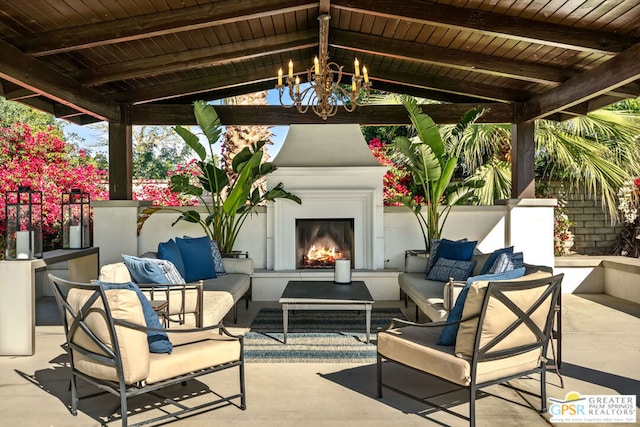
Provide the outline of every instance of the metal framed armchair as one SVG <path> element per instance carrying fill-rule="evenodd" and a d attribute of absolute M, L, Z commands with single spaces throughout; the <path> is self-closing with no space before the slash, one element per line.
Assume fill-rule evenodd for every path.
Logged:
<path fill-rule="evenodd" d="M 76 416 L 79 400 L 77 382 L 78 377 L 102 390 L 101 394 L 109 393 L 120 398 L 119 406 L 108 416 L 108 421 L 114 420 L 119 409 L 122 426 L 127 426 L 130 413 L 127 406 L 128 399 L 140 395 L 149 394 L 165 404 L 176 404 L 179 410 L 175 412 L 163 411 L 163 415 L 142 421 L 138 425 L 153 423 L 171 418 L 178 419 L 181 415 L 200 413 L 233 404 L 242 410 L 246 409 L 243 346 L 243 337 L 230 334 L 221 324 L 203 328 L 189 329 L 185 327 L 175 327 L 170 329 L 148 328 L 138 292 L 128 289 L 107 289 L 97 284 L 74 283 L 49 275 L 63 323 L 66 337 L 71 369 L 71 413 Z M 205 375 L 236 367 L 239 371 L 239 391 L 229 396 L 222 396 L 207 388 L 212 400 L 187 408 L 188 399 L 177 402 L 169 397 L 163 397 L 159 391 L 166 387 L 178 384 L 186 385 L 186 381 Z M 151 353 L 148 331 L 165 333 L 173 345 L 169 353 Z M 91 394 L 82 398 L 91 398 L 99 394 Z"/>
<path fill-rule="evenodd" d="M 470 287 L 465 302 L 461 321 L 452 323 L 436 322 L 422 324 L 396 319 L 388 329 L 378 333 L 377 347 L 377 396 L 382 397 L 382 386 L 469 421 L 471 426 L 475 425 L 476 394 L 481 388 L 506 382 L 519 377 L 536 373 L 540 374 L 540 385 L 541 413 L 546 412 L 546 390 L 547 350 L 552 332 L 552 324 L 563 274 L 544 278 L 515 281 L 474 282 Z M 393 362 L 460 386 L 454 390 L 469 389 L 469 417 L 429 401 L 432 396 L 426 398 L 413 396 L 399 388 L 383 382 L 383 364 Z M 443 326 L 459 324 L 455 346 L 441 346 L 437 344 Z"/>

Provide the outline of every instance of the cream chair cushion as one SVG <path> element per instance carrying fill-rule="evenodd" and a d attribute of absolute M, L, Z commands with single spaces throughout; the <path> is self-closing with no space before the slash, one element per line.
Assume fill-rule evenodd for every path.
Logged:
<path fill-rule="evenodd" d="M 481 339 L 481 346 L 503 331 L 505 325 L 512 323 L 513 317 L 511 312 L 499 302 L 492 300 L 486 315 L 492 321 L 487 323 Z M 461 323 L 456 338 L 455 353 L 460 357 L 470 358 L 473 354 L 475 337 L 478 323 L 478 317 Z M 480 313 L 489 281 L 477 281 L 471 285 L 463 308 L 462 319 L 475 316 Z M 544 290 L 541 288 L 536 291 L 521 291 L 508 297 L 515 301 L 521 307 L 526 307 L 536 300 Z M 511 281 L 525 281 L 551 277 L 551 272 L 538 271 Z M 532 338 L 528 329 L 521 324 L 520 329 L 525 335 L 516 334 L 503 344 L 513 344 L 517 340 L 526 340 Z M 534 318 L 539 327 L 543 328 L 548 310 L 548 305 L 544 314 L 544 304 L 535 313 L 542 313 L 542 319 L 538 316 Z M 542 320 L 542 324 L 537 323 Z"/>
<path fill-rule="evenodd" d="M 127 384 L 133 384 L 139 381 L 146 379 L 149 373 L 149 350 L 146 332 L 115 325 L 115 328 L 123 367 L 124 379 Z M 111 313 L 113 318 L 130 322 L 144 327 L 146 325 L 140 301 L 136 293 L 131 290 L 106 290 L 106 294 Z M 106 380 L 118 381 L 117 373 L 115 368 L 85 357 L 78 352 L 74 352 L 75 365 L 78 370 L 90 376 Z M 103 342 L 113 348 L 102 302 L 98 299 L 92 306 L 92 312 L 86 315 L 86 322 L 92 332 Z M 87 290 L 72 289 L 68 296 L 68 301 L 74 311 L 78 311 L 95 292 Z M 84 331 L 78 329 L 72 338 L 73 342 L 98 354 L 105 354 L 89 337 Z M 67 320 L 71 321 L 70 315 Z"/>

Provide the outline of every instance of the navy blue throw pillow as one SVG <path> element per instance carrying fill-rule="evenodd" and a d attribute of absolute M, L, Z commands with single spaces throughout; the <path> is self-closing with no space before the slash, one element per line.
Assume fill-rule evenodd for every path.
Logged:
<path fill-rule="evenodd" d="M 440 258 L 444 258 L 452 260 L 468 261 L 472 258 L 474 249 L 477 244 L 477 241 L 453 241 L 446 239 L 441 239 L 435 256 L 434 263 Z"/>
<path fill-rule="evenodd" d="M 438 260 L 428 273 L 427 280 L 430 280 L 446 282 L 451 278 L 457 281 L 467 280 L 476 264 L 476 260 L 467 261 L 451 260 L 444 258 L 439 258 Z"/>
<path fill-rule="evenodd" d="M 183 259 L 180 251 L 176 243 L 173 239 L 166 242 L 162 242 L 158 244 L 158 258 L 164 260 L 172 262 L 182 277 L 185 278 L 185 267 Z"/>
<path fill-rule="evenodd" d="M 157 314 L 153 309 L 149 301 L 136 284 L 130 282 L 126 283 L 113 283 L 98 281 L 94 281 L 95 284 L 100 285 L 104 290 L 115 289 L 127 289 L 135 291 L 139 299 L 141 304 L 147 328 L 163 328 Z M 153 353 L 171 353 L 173 348 L 167 334 L 162 331 L 147 331 L 147 336 L 149 347 L 149 351 Z"/>
<path fill-rule="evenodd" d="M 196 281 L 209 279 L 217 277 L 211 249 L 210 239 L 206 236 L 198 238 L 176 238 L 176 243 L 180 251 L 184 263 L 185 273 L 184 278 L 187 283 Z"/>
<path fill-rule="evenodd" d="M 495 251 L 491 253 L 485 262 L 479 274 L 487 274 L 495 262 L 499 255 L 503 253 L 510 254 L 514 252 L 514 246 L 509 246 L 511 247 L 502 248 Z"/>
<path fill-rule="evenodd" d="M 523 276 L 525 272 L 525 268 L 523 266 L 522 268 L 511 270 L 501 274 L 488 274 L 469 277 L 466 282 L 465 286 L 459 295 L 452 309 L 449 313 L 446 322 L 457 322 L 461 320 L 464 306 L 469 289 L 474 282 L 482 280 L 486 281 L 509 280 L 515 279 Z M 459 323 L 445 326 L 442 330 L 437 345 L 448 346 L 455 345 L 457 334 L 459 327 Z"/>

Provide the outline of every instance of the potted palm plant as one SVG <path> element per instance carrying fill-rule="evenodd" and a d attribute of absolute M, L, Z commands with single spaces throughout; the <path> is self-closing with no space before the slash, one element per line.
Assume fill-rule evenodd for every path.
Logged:
<path fill-rule="evenodd" d="M 410 209 L 417 219 L 422 232 L 426 251 L 430 250 L 431 239 L 441 239 L 442 230 L 452 206 L 471 203 L 475 198 L 473 190 L 484 185 L 484 180 L 469 180 L 462 182 L 452 182 L 452 180 L 462 146 L 469 136 L 467 130 L 484 113 L 484 109 L 479 107 L 474 108 L 465 113 L 444 140 L 439 128 L 431 118 L 422 111 L 415 98 L 404 96 L 400 100 L 408 112 L 415 131 L 415 137 L 397 136 L 392 143 L 393 148 L 412 175 L 414 185 L 412 194 L 396 197 L 392 202 L 398 202 Z"/>
<path fill-rule="evenodd" d="M 219 118 L 214 108 L 202 101 L 195 101 L 194 112 L 197 123 L 206 138 L 207 146 L 202 144 L 199 137 L 185 128 L 178 125 L 174 128 L 177 133 L 199 158 L 197 165 L 198 173 L 195 183 L 192 176 L 181 174 L 172 176 L 170 182 L 171 190 L 189 196 L 198 198 L 207 211 L 205 217 L 195 210 L 184 211 L 176 208 L 164 207 L 154 207 L 145 209 L 139 220 L 139 229 L 149 216 L 160 210 L 171 210 L 181 213 L 172 225 L 180 221 L 185 221 L 199 224 L 210 239 L 215 240 L 223 253 L 232 253 L 235 242 L 239 232 L 249 214 L 253 212 L 256 206 L 266 201 L 274 201 L 279 198 L 288 199 L 300 204 L 302 200 L 293 194 L 285 191 L 282 182 L 271 189 L 263 190 L 258 185 L 262 178 L 275 170 L 275 165 L 269 162 L 262 163 L 264 140 L 243 149 L 233 157 L 231 170 L 228 174 L 213 154 L 213 146 L 219 141 L 222 131 Z"/>

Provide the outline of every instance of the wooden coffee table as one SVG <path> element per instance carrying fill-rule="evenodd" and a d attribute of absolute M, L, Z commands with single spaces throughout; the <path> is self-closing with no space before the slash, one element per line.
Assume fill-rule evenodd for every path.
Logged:
<path fill-rule="evenodd" d="M 283 329 L 284 341 L 286 345 L 288 326 L 288 310 L 363 310 L 366 314 L 366 342 L 369 343 L 372 305 L 374 301 L 364 281 L 353 281 L 349 284 L 336 284 L 332 281 L 289 281 L 284 290 L 279 302 L 282 306 L 283 314 Z"/>

